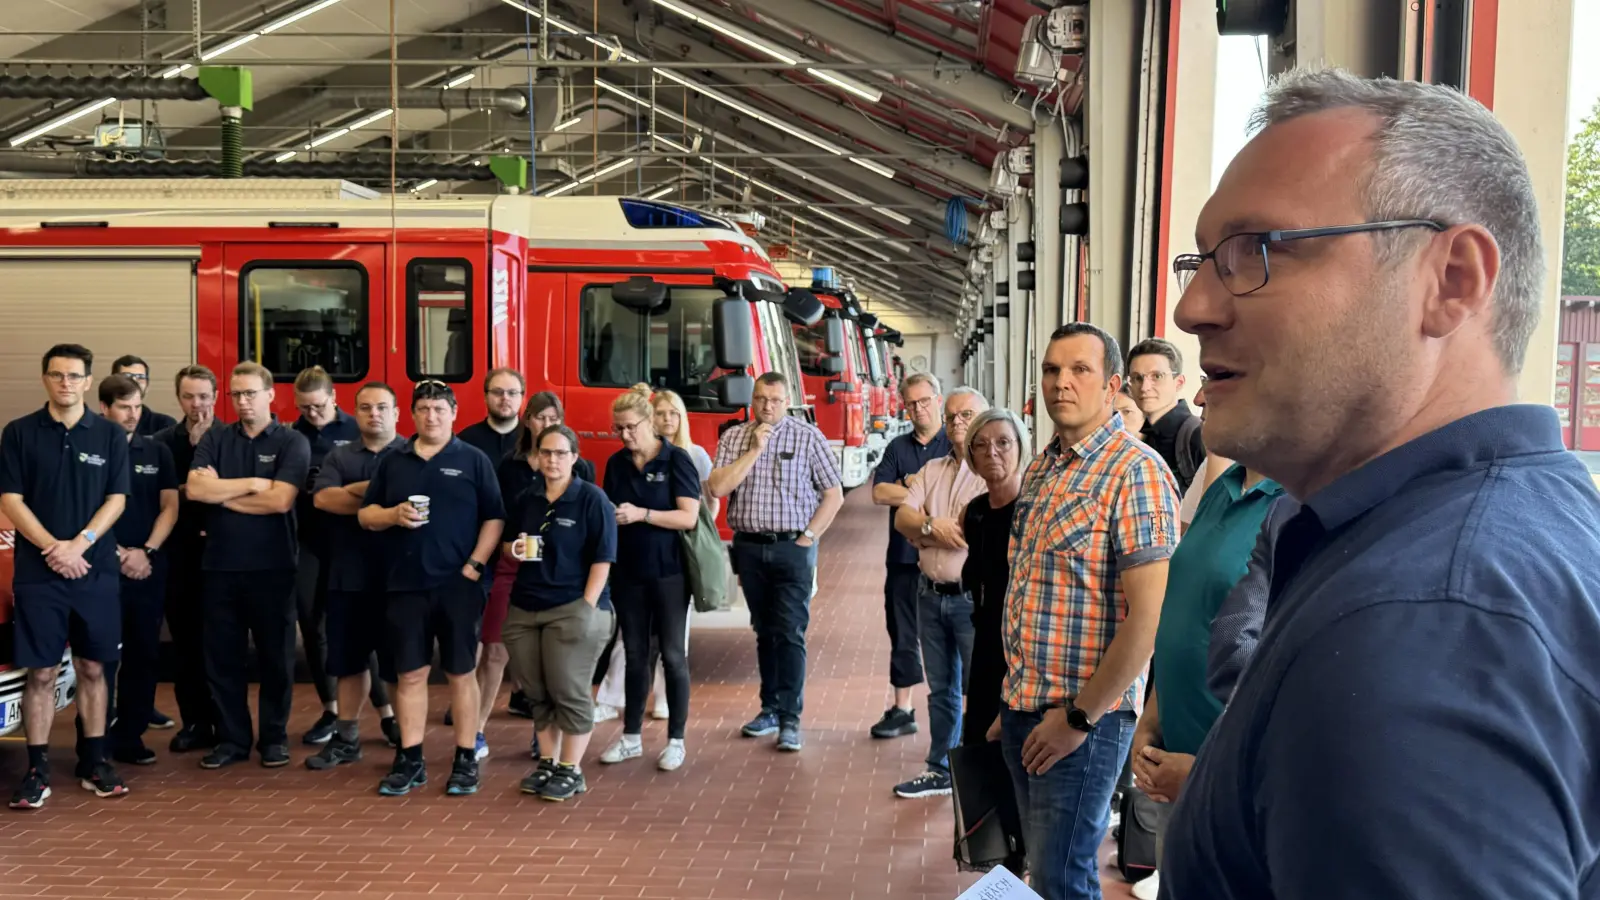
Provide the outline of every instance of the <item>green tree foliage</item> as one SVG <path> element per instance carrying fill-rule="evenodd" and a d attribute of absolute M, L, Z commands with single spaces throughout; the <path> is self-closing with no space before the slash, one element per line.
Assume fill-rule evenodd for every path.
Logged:
<path fill-rule="evenodd" d="M 1565 296 L 1600 296 L 1600 103 L 1597 104 L 1568 148 L 1565 199 L 1564 240 L 1561 291 Z"/>

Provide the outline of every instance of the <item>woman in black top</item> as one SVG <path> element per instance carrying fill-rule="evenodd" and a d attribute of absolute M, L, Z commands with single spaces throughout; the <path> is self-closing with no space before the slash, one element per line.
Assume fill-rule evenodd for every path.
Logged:
<path fill-rule="evenodd" d="M 623 735 L 599 759 L 604 763 L 616 763 L 642 756 L 642 723 L 653 672 L 651 641 L 655 639 L 665 672 L 669 742 L 657 759 L 660 770 L 677 770 L 684 761 L 689 682 L 685 648 L 690 597 L 685 572 L 682 533 L 697 526 L 702 483 L 689 453 L 660 438 L 653 429 L 649 387 L 641 386 L 622 394 L 613 405 L 614 430 L 624 445 L 608 462 L 604 476 L 605 492 L 616 507 L 618 530 L 618 577 L 612 583 L 625 658 L 625 702 Z"/>
<path fill-rule="evenodd" d="M 992 408 L 979 414 L 969 428 L 967 453 L 975 472 L 987 482 L 988 492 L 971 499 L 963 515 L 963 534 L 969 550 L 961 575 L 962 586 L 972 592 L 974 637 L 961 742 L 971 746 L 998 739 L 1003 686 L 1007 670 L 1003 641 L 1003 610 L 1009 582 L 1009 549 L 1012 521 L 1024 466 L 1031 446 L 1028 430 L 1014 412 L 1000 408 Z"/>
<path fill-rule="evenodd" d="M 506 485 L 508 508 L 503 554 L 518 561 L 502 633 L 514 676 L 527 692 L 543 754 L 535 771 L 522 781 L 521 791 L 559 802 L 588 789 L 579 764 L 593 731 L 593 709 L 589 681 L 596 660 L 614 625 L 607 582 L 616 555 L 616 521 L 613 506 L 596 486 L 573 477 L 573 460 L 577 458 L 578 438 L 569 428 L 558 426 L 545 429 L 537 438 L 538 475 L 525 488 L 516 483 Z"/>

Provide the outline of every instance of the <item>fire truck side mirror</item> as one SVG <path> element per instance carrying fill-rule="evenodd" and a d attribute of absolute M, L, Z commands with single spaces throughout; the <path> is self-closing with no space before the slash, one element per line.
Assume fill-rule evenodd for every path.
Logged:
<path fill-rule="evenodd" d="M 716 301 L 712 308 L 712 324 L 715 361 L 719 368 L 741 372 L 755 363 L 754 342 L 754 332 L 751 319 L 752 310 L 749 301 L 734 297 Z"/>
<path fill-rule="evenodd" d="M 824 346 L 825 352 L 836 357 L 844 352 L 846 344 L 844 321 L 836 315 L 825 318 Z"/>
<path fill-rule="evenodd" d="M 755 380 L 748 373 L 738 372 L 716 379 L 712 382 L 715 386 L 717 401 L 720 407 L 727 410 L 735 410 L 749 407 L 753 400 Z"/>
<path fill-rule="evenodd" d="M 790 320 L 809 327 L 817 323 L 825 312 L 825 307 L 813 293 L 801 288 L 790 288 L 782 298 L 782 310 Z M 840 352 L 831 350 L 828 352 Z M 842 339 L 840 345 L 842 350 Z"/>
<path fill-rule="evenodd" d="M 612 295 L 617 302 L 630 309 L 643 312 L 649 312 L 661 306 L 666 301 L 668 289 L 666 285 L 647 276 L 634 276 L 621 283 L 612 285 Z"/>
<path fill-rule="evenodd" d="M 844 359 L 840 356 L 826 356 L 818 360 L 817 367 L 820 372 L 825 375 L 838 375 L 843 374 L 845 367 Z"/>

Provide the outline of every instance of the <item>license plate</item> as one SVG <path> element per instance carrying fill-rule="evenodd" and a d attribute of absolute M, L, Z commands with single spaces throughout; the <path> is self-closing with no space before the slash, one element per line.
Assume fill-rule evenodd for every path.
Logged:
<path fill-rule="evenodd" d="M 20 722 L 22 709 L 22 701 L 18 700 L 0 704 L 0 728 L 9 729 Z"/>

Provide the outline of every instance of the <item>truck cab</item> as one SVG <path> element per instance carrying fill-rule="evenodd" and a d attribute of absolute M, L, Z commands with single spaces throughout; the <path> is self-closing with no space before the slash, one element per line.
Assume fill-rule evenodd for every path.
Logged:
<path fill-rule="evenodd" d="M 833 284 L 830 269 L 816 269 L 810 289 L 825 308 L 822 318 L 810 326 L 796 322 L 793 327 L 807 399 L 814 408 L 816 423 L 828 440 L 842 474 L 844 487 L 847 491 L 866 483 L 882 452 L 875 455 L 867 445 L 865 395 L 868 381 L 864 345 L 857 321 L 861 311 L 854 294 Z"/>

